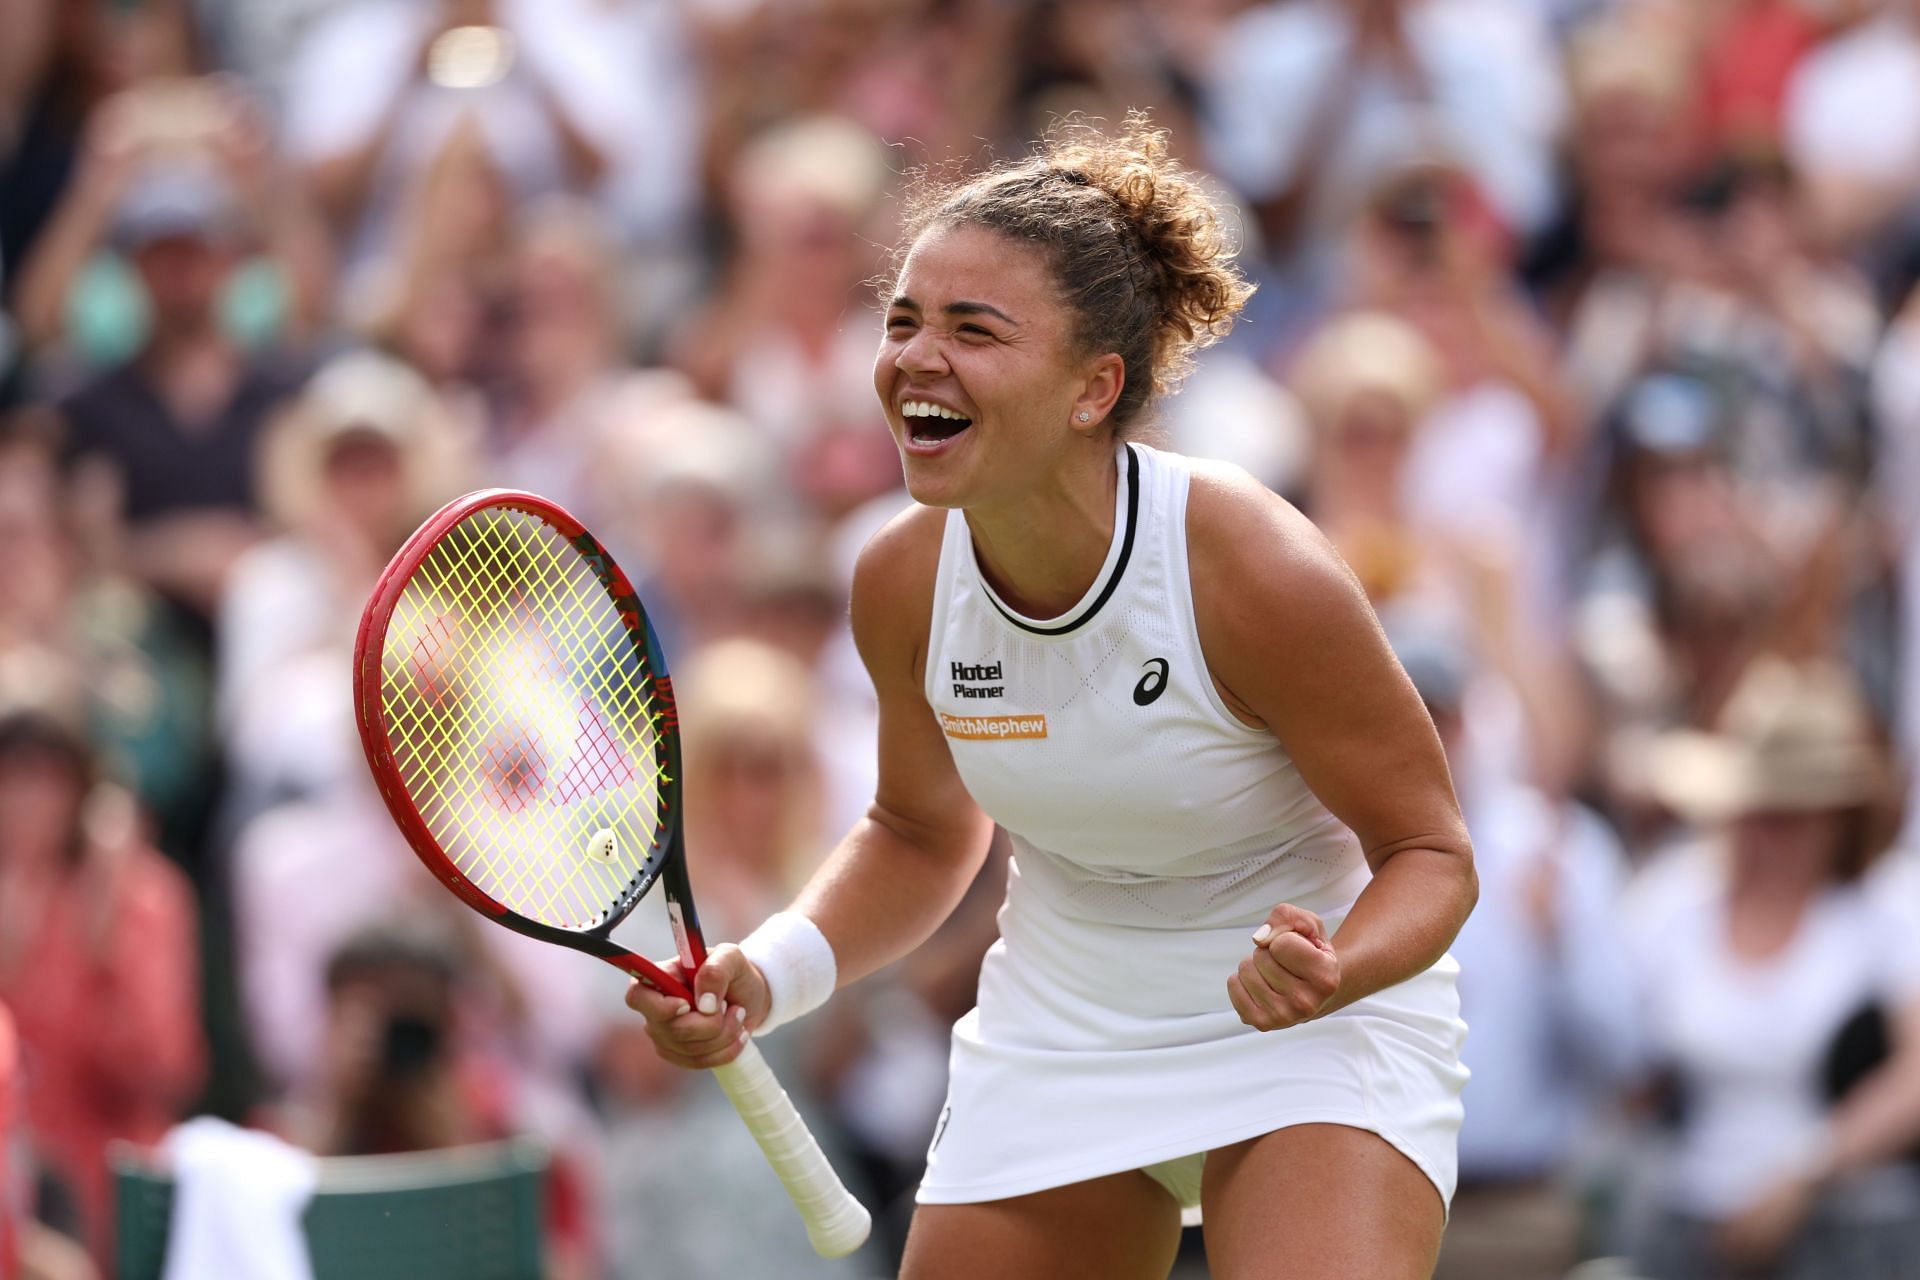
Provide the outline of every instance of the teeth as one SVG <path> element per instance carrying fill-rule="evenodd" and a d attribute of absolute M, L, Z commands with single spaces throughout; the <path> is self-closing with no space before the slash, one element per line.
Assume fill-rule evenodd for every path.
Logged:
<path fill-rule="evenodd" d="M 901 407 L 902 417 L 935 417 L 952 420 L 967 420 L 964 415 L 930 402 L 918 401 L 904 401 Z"/>

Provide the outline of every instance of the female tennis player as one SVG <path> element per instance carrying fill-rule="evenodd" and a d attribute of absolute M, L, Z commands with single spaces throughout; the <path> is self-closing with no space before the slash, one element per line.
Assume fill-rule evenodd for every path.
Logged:
<path fill-rule="evenodd" d="M 1470 848 L 1436 735 L 1352 574 L 1305 517 L 1243 474 L 1150 449 L 1131 438 L 1201 347 L 1226 331 L 1247 295 L 1209 198 L 1167 155 L 1164 137 L 1134 118 L 1120 135 L 1058 134 L 1035 156 L 918 200 L 891 289 L 874 377 L 917 506 L 874 537 L 855 570 L 851 624 L 880 698 L 879 784 L 873 806 L 790 908 L 735 947 L 716 947 L 695 981 L 696 1009 L 638 986 L 630 995 L 664 1057 L 691 1068 L 728 1062 L 749 1031 L 764 1032 L 916 947 L 941 923 L 981 864 L 993 819 L 1011 834 L 1014 870 L 974 1009 L 954 1027 L 949 1100 L 934 1133 L 902 1274 L 910 1280 L 992 1277 L 1165 1277 L 1177 1249 L 1181 1206 L 1201 1205 L 1214 1276 L 1397 1279 L 1431 1274 L 1453 1185 L 1463 1072 L 1450 943 L 1477 896 Z"/>

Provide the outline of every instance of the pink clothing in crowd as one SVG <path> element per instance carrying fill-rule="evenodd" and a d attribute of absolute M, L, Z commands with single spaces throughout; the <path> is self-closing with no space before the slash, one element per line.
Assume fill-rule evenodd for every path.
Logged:
<path fill-rule="evenodd" d="M 80 872 L 69 875 L 54 891 L 18 964 L 0 978 L 0 1000 L 12 1009 L 20 1038 L 23 1121 L 42 1164 L 68 1184 L 84 1213 L 87 1237 L 97 1256 L 104 1255 L 111 1230 L 110 1191 L 104 1152 L 113 1139 L 153 1144 L 178 1120 L 203 1079 L 206 1051 L 201 1030 L 195 909 L 190 886 L 181 872 L 157 853 L 141 846 L 115 871 L 107 917 L 98 916 L 99 882 Z"/>

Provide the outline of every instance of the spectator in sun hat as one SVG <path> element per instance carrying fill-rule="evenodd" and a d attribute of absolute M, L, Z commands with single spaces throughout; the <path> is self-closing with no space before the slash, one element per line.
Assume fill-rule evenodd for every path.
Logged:
<path fill-rule="evenodd" d="M 1769 654 L 1750 665 L 1711 732 L 1680 730 L 1656 739 L 1643 756 L 1647 787 L 1698 834 L 1644 869 L 1631 889 L 1621 918 L 1647 1058 L 1660 1082 L 1666 1131 L 1654 1142 L 1643 1187 L 1655 1207 L 1631 1234 L 1639 1272 L 1651 1280 L 1716 1280 L 1723 1276 L 1832 1280 L 1913 1275 L 1920 1264 L 1920 1165 L 1905 1158 L 1920 1145 L 1920 938 L 1865 872 L 1886 844 L 1886 755 L 1852 672 L 1830 662 L 1793 663 Z"/>
<path fill-rule="evenodd" d="M 1378 608 L 1405 594 L 1433 595 L 1434 549 L 1415 534 L 1406 501 L 1407 471 L 1412 444 L 1442 394 L 1442 367 L 1430 343 L 1412 326 L 1380 312 L 1354 312 L 1334 319 L 1305 345 L 1291 368 L 1289 380 L 1313 427 L 1314 451 L 1304 496 L 1306 508 L 1354 569 Z"/>
<path fill-rule="evenodd" d="M 689 652 L 697 645 L 733 632 L 740 627 L 746 552 L 756 520 L 776 514 L 789 494 L 778 482 L 778 464 L 757 427 L 740 412 L 688 396 L 684 382 L 668 381 L 635 388 L 625 420 L 603 438 L 594 477 L 593 528 L 642 593 L 652 625 L 669 653 Z"/>
<path fill-rule="evenodd" d="M 236 770 L 232 786 L 243 811 L 267 794 L 302 789 L 309 779 L 279 777 L 276 762 L 313 759 L 311 726 L 287 721 L 285 682 L 295 667 L 311 670 L 310 657 L 325 652 L 346 663 L 359 613 L 380 571 L 407 534 L 438 505 L 471 485 L 471 441 L 462 438 L 437 393 L 407 365 L 371 351 L 349 351 L 325 364 L 273 426 L 263 448 L 262 487 L 269 514 L 282 532 L 248 551 L 237 563 L 219 611 L 218 708 Z"/>
<path fill-rule="evenodd" d="M 1572 32 L 1566 43 L 1567 74 L 1573 109 L 1566 145 L 1566 194 L 1555 221 L 1530 245 L 1522 265 L 1525 277 L 1566 335 L 1565 366 L 1578 391 L 1590 402 L 1609 399 L 1637 354 L 1606 321 L 1639 313 L 1659 280 L 1683 269 L 1698 252 L 1696 229 L 1680 215 L 1678 195 L 1691 159 L 1685 122 L 1691 103 L 1693 53 L 1683 32 L 1642 7 L 1610 10 Z"/>

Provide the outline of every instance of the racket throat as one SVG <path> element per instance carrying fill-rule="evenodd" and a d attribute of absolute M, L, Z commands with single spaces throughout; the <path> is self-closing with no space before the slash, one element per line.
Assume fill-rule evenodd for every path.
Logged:
<path fill-rule="evenodd" d="M 669 896 L 666 905 L 669 922 L 683 968 L 690 976 L 704 964 L 706 956 L 705 948 L 696 926 L 690 930 L 687 919 L 687 913 L 682 904 Z"/>

